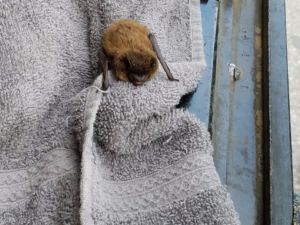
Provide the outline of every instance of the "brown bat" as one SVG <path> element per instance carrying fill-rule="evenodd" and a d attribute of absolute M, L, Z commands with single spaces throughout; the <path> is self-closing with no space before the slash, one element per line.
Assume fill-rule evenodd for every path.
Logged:
<path fill-rule="evenodd" d="M 115 76 L 120 80 L 132 82 L 135 85 L 141 85 L 153 77 L 153 76 L 158 69 L 158 60 L 159 60 L 169 79 L 173 81 L 179 81 L 174 78 L 168 66 L 162 56 L 155 37 L 154 34 L 150 33 L 147 28 L 134 20 L 125 19 L 114 22 L 110 25 L 104 33 L 103 40 L 103 51 L 101 51 L 99 55 L 100 63 L 100 69 L 103 73 L 103 82 L 102 89 L 107 90 L 109 85 L 108 83 L 107 72 L 109 68 L 113 69 Z"/>

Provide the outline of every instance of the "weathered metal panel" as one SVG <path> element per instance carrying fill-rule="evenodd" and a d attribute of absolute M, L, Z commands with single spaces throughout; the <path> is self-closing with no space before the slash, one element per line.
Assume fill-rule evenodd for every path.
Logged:
<path fill-rule="evenodd" d="M 213 98 L 212 125 L 213 140 L 215 151 L 215 163 L 223 183 L 227 185 L 243 225 L 262 224 L 262 204 L 261 199 L 262 191 L 261 150 L 262 152 L 261 140 L 262 133 L 261 90 L 261 74 L 259 57 L 261 56 L 260 37 L 260 14 L 261 4 L 260 0 L 227 0 L 221 2 L 219 10 L 219 20 L 218 24 L 219 30 L 217 44 L 216 74 Z M 235 81 L 230 76 L 228 70 L 228 63 L 232 63 L 236 64 L 240 73 L 240 79 Z"/>
<path fill-rule="evenodd" d="M 208 67 L 195 93 L 184 100 L 186 107 L 211 128 L 215 152 L 215 163 L 223 183 L 227 185 L 243 225 L 262 224 L 273 224 L 280 225 L 291 224 L 292 218 L 292 180 L 288 90 L 286 51 L 285 22 L 284 0 L 225 0 L 220 2 L 218 21 L 217 45 L 215 46 L 217 11 L 218 1 L 211 0 L 206 4 L 201 4 L 205 55 Z M 234 81 L 230 76 L 228 70 L 228 63 L 236 64 L 240 73 L 240 78 Z M 262 28 L 265 36 L 262 44 Z M 266 6 L 262 12 L 262 5 Z M 215 59 L 214 49 L 217 53 Z"/>
<path fill-rule="evenodd" d="M 291 156 L 292 152 L 291 147 L 290 129 L 289 106 L 288 75 L 286 41 L 285 5 L 285 0 L 268 0 L 268 54 L 269 100 L 269 120 L 270 128 L 269 132 L 270 140 L 270 149 L 269 153 L 270 167 L 270 221 L 272 225 L 288 225 L 292 224 L 292 216 L 293 210 L 292 206 L 293 202 L 292 197 L 293 192 L 292 179 L 292 163 Z"/>

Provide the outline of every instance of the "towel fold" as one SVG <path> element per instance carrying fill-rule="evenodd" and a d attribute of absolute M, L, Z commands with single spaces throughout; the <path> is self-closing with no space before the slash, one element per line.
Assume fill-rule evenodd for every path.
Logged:
<path fill-rule="evenodd" d="M 195 89 L 205 67 L 199 3 L 195 0 L 146 1 L 72 0 L 61 1 L 31 0 L 27 1 L 5 0 L 0 3 L 0 197 L 0 224 L 82 224 L 86 225 L 109 224 L 240 224 L 229 195 L 225 187 L 221 184 L 213 162 L 212 154 L 213 150 L 207 128 L 191 114 L 176 107 L 182 96 Z M 110 74 L 111 87 L 108 94 L 100 91 L 102 76 L 97 70 L 97 54 L 101 46 L 101 39 L 104 29 L 117 19 L 132 18 L 146 25 L 156 35 L 163 54 L 178 82 L 170 82 L 161 68 L 153 79 L 142 86 L 136 87 L 129 83 L 118 81 Z"/>

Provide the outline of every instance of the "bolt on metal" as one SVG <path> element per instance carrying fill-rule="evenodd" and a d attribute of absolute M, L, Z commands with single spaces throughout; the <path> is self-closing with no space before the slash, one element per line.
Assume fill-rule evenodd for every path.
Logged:
<path fill-rule="evenodd" d="M 232 63 L 230 63 L 229 62 L 228 67 L 229 74 L 232 80 L 235 81 L 240 79 L 240 73 L 241 75 L 240 71 L 236 65 Z"/>

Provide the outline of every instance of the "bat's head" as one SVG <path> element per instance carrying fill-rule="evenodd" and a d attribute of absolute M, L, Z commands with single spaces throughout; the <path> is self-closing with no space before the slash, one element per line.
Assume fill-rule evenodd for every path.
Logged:
<path fill-rule="evenodd" d="M 151 78 L 154 75 L 158 68 L 158 61 L 156 56 L 154 52 L 148 49 L 130 49 L 125 51 L 116 58 L 114 65 L 117 78 L 121 80 L 128 80 L 135 85 L 141 85 Z"/>

